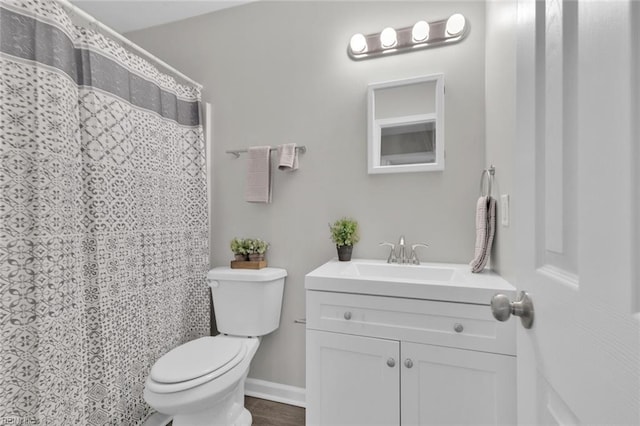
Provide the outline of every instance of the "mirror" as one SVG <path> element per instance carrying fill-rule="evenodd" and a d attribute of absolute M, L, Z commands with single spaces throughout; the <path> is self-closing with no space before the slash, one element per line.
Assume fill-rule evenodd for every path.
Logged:
<path fill-rule="evenodd" d="M 409 79 L 370 84 L 368 90 L 368 170 L 369 174 L 431 171 L 444 170 L 444 74 L 437 74 Z"/>

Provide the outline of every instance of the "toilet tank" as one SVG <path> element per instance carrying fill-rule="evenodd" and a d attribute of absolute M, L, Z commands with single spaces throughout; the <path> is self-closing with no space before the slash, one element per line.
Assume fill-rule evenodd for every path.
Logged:
<path fill-rule="evenodd" d="M 218 329 L 221 333 L 238 336 L 260 336 L 265 335 L 277 329 L 280 321 L 284 284 L 288 272 L 284 269 L 270 267 L 256 270 L 246 269 L 232 269 L 228 267 L 219 267 L 210 270 L 207 277 L 211 288 L 216 322 Z"/>

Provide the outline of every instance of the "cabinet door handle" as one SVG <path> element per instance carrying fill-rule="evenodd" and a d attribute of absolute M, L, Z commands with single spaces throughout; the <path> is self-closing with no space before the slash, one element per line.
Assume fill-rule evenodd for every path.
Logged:
<path fill-rule="evenodd" d="M 412 360 L 410 359 L 406 359 L 404 362 L 405 367 L 408 368 L 412 368 L 413 366 L 414 365 Z"/>
<path fill-rule="evenodd" d="M 396 362 L 395 361 L 393 358 L 389 358 L 386 363 L 389 367 L 394 367 Z"/>
<path fill-rule="evenodd" d="M 454 331 L 458 333 L 461 333 L 464 329 L 463 325 L 460 323 L 456 323 L 454 326 Z"/>
<path fill-rule="evenodd" d="M 352 313 L 350 311 L 346 311 L 344 314 L 344 319 L 346 320 L 350 320 L 352 317 Z"/>

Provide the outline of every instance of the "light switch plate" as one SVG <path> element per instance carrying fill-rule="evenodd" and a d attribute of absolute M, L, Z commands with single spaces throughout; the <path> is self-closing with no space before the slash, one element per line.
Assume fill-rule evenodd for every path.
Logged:
<path fill-rule="evenodd" d="M 501 218 L 501 222 L 502 226 L 507 227 L 509 226 L 510 220 L 510 216 L 509 218 L 510 212 L 510 198 L 508 194 L 504 194 L 500 196 L 501 215 L 500 213 Z"/>

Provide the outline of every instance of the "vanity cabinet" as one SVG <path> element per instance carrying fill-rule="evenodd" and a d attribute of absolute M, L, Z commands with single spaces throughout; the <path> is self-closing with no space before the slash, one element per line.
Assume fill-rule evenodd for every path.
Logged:
<path fill-rule="evenodd" d="M 401 424 L 406 425 L 516 425 L 516 358 L 512 356 L 406 342 L 402 342 L 401 354 L 402 358 L 400 380 L 402 385 Z"/>
<path fill-rule="evenodd" d="M 488 305 L 479 304 L 314 290 L 307 287 L 307 385 L 306 425 L 310 426 L 349 425 L 415 425 L 516 424 L 516 370 L 514 321 L 501 323 L 493 319 Z"/>
<path fill-rule="evenodd" d="M 373 338 L 314 330 L 307 330 L 307 364 L 314 367 L 307 369 L 307 386 L 310 381 L 313 387 L 307 387 L 307 425 L 398 425 L 400 417 L 400 381 L 398 375 L 398 361 L 400 354 L 400 342 L 392 340 Z M 318 401 L 312 407 L 308 406 L 310 401 Z"/>

